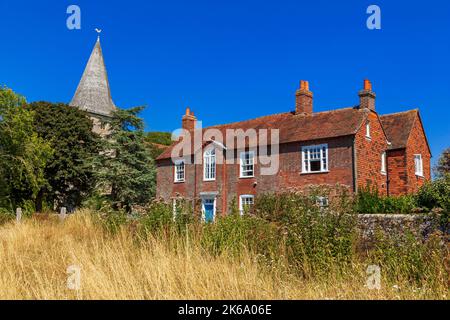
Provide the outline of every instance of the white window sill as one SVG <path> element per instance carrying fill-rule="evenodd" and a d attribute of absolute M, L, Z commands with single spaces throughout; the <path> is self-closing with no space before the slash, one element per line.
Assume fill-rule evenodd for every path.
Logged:
<path fill-rule="evenodd" d="M 387 175 L 387 174 L 385 171 L 381 171 L 382 176 L 383 175 Z"/>
<path fill-rule="evenodd" d="M 179 181 L 174 181 L 174 183 L 177 183 L 175 184 L 179 183 L 183 183 L 186 181 L 184 180 L 177 180 Z"/>
<path fill-rule="evenodd" d="M 214 181 L 217 179 L 203 179 L 204 182 L 209 182 Z"/>
<path fill-rule="evenodd" d="M 423 178 L 425 178 L 423 174 L 415 173 L 416 177 Z"/>
<path fill-rule="evenodd" d="M 326 171 L 322 171 L 310 172 L 302 172 L 299 174 L 303 175 L 314 174 L 329 173 L 331 171 L 327 170 Z"/>
<path fill-rule="evenodd" d="M 367 136 L 365 136 L 366 140 L 371 141 L 372 140 L 371 137 Z"/>
<path fill-rule="evenodd" d="M 253 175 L 251 176 L 241 176 L 238 178 L 242 179 L 247 179 L 256 177 Z"/>

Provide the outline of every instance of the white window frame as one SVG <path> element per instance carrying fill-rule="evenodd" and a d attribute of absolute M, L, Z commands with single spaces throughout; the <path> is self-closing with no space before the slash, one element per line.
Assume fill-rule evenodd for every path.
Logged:
<path fill-rule="evenodd" d="M 255 176 L 255 152 L 253 151 L 246 151 L 240 153 L 240 173 L 239 177 L 242 178 L 251 178 Z M 244 163 L 245 157 L 248 153 L 250 155 L 250 159 L 249 159 L 251 163 L 249 166 L 251 165 L 252 169 L 251 170 L 251 175 L 244 175 L 244 173 L 249 172 L 250 172 L 250 170 L 245 170 L 244 172 Z"/>
<path fill-rule="evenodd" d="M 302 146 L 302 174 L 307 174 L 329 172 L 329 165 L 328 148 L 328 144 L 322 144 L 318 145 Z M 320 160 L 320 171 L 311 171 L 311 160 Z M 319 149 L 319 159 L 315 158 L 311 159 L 312 151 L 317 151 L 315 150 Z M 308 162 L 308 164 L 305 163 Z"/>
<path fill-rule="evenodd" d="M 423 177 L 423 159 L 421 154 L 414 154 L 414 159 L 415 171 L 415 175 L 422 177 Z"/>
<path fill-rule="evenodd" d="M 366 124 L 366 138 L 371 139 L 371 132 L 370 121 L 367 121 Z"/>
<path fill-rule="evenodd" d="M 203 156 L 203 180 L 206 181 L 215 181 L 216 179 L 216 152 L 215 148 L 210 148 L 206 150 L 205 149 Z"/>
<path fill-rule="evenodd" d="M 176 183 L 185 182 L 186 171 L 185 162 L 184 160 L 176 160 L 174 164 L 174 182 Z M 180 164 L 183 164 L 182 169 L 183 174 L 183 178 L 178 178 L 178 172 Z"/>
<path fill-rule="evenodd" d="M 324 196 L 317 196 L 316 199 L 316 203 L 320 208 L 324 208 L 329 206 L 329 201 L 328 197 Z"/>
<path fill-rule="evenodd" d="M 206 222 L 205 211 L 205 202 L 208 201 L 212 201 L 213 203 L 213 222 L 215 222 L 216 218 L 216 213 L 217 197 L 210 196 L 206 196 L 201 198 L 202 218 L 202 222 L 204 223 Z"/>
<path fill-rule="evenodd" d="M 244 213 L 244 203 L 243 205 L 244 199 L 252 199 L 252 205 L 254 205 L 254 195 L 246 194 L 244 195 L 240 195 L 239 200 L 239 207 L 240 215 L 243 215 Z"/>
<path fill-rule="evenodd" d="M 385 175 L 386 175 L 386 169 L 387 159 L 386 152 L 383 152 L 381 155 L 381 173 Z"/>

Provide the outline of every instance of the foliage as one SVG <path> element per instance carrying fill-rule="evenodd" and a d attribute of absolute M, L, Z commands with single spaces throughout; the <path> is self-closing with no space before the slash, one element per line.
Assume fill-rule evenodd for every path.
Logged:
<path fill-rule="evenodd" d="M 145 141 L 150 143 L 154 143 L 168 146 L 172 144 L 172 137 L 171 133 L 165 132 L 147 132 L 145 135 Z"/>
<path fill-rule="evenodd" d="M 114 208 L 123 208 L 126 212 L 131 213 L 133 205 L 144 205 L 155 195 L 155 168 L 153 160 L 150 154 L 144 145 L 143 120 L 137 116 L 143 108 L 141 106 L 127 110 L 118 110 L 114 113 L 112 121 L 110 123 L 110 131 L 103 143 L 103 151 L 92 158 L 92 165 L 94 166 L 95 176 L 98 180 L 100 189 L 108 193 L 109 198 Z"/>
<path fill-rule="evenodd" d="M 95 180 L 93 176 L 93 170 L 91 166 L 87 164 L 87 161 L 99 152 L 99 141 L 100 137 L 92 131 L 92 121 L 85 112 L 78 109 L 62 103 L 55 104 L 48 102 L 37 102 L 29 104 L 28 108 L 34 112 L 34 125 L 37 132 L 44 140 L 50 141 L 54 152 L 45 169 L 45 175 L 49 187 L 41 189 L 40 194 L 41 200 L 44 198 L 51 203 L 56 202 L 70 209 L 79 206 L 83 200 L 88 196 L 95 186 Z"/>
<path fill-rule="evenodd" d="M 450 174 L 450 148 L 448 148 L 443 151 L 434 170 L 436 177 L 441 178 L 447 174 Z"/>
<path fill-rule="evenodd" d="M 317 205 L 317 192 L 313 194 L 299 194 L 295 193 L 267 194 L 257 197 L 255 205 L 255 213 L 262 218 L 270 220 L 278 224 L 286 247 L 287 257 L 291 265 L 305 276 L 310 275 L 326 275 L 334 267 L 342 267 L 350 263 L 354 253 L 354 242 L 356 221 L 346 199 L 347 195 L 336 196 L 329 207 L 324 208 Z"/>
<path fill-rule="evenodd" d="M 418 207 L 422 207 L 427 209 L 430 211 L 434 209 L 440 209 L 441 213 L 441 223 L 444 228 L 448 230 L 450 215 L 450 173 L 447 173 L 440 178 L 426 183 L 421 187 L 415 197 L 416 202 Z"/>
<path fill-rule="evenodd" d="M 355 211 L 359 213 L 404 213 L 404 214 L 413 212 L 416 206 L 415 200 L 412 195 L 407 195 L 395 197 L 391 196 L 381 196 L 377 189 L 368 187 L 366 188 L 361 188 L 356 196 L 355 201 Z"/>
<path fill-rule="evenodd" d="M 0 88 L 0 206 L 12 211 L 14 211 L 16 207 L 21 206 L 28 200 L 34 201 L 37 197 L 39 191 L 48 185 L 45 175 L 44 170 L 53 152 L 50 143 L 39 136 L 34 130 L 34 113 L 24 107 L 25 99 L 15 93 L 11 89 L 5 88 Z"/>
<path fill-rule="evenodd" d="M 395 282 L 407 281 L 415 284 L 419 286 L 428 285 L 435 285 L 432 282 L 448 279 L 448 274 L 442 272 L 442 266 L 449 253 L 445 243 L 439 234 L 434 234 L 427 239 L 423 240 L 416 235 L 409 231 L 402 233 L 387 234 L 378 230 L 374 248 L 369 254 L 369 259 L 375 264 L 380 266 L 383 273 L 388 280 Z"/>

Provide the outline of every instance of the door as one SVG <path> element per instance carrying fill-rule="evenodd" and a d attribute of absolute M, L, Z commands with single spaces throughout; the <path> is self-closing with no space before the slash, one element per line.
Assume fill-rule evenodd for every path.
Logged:
<path fill-rule="evenodd" d="M 203 213 L 204 221 L 207 222 L 212 222 L 214 221 L 215 211 L 215 200 L 211 198 L 205 198 L 207 199 L 203 199 Z"/>

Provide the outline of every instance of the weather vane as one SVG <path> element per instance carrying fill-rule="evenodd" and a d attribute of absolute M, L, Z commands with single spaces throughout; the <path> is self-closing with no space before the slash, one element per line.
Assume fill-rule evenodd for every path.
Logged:
<path fill-rule="evenodd" d="M 98 41 L 100 38 L 100 33 L 103 31 L 101 29 L 95 28 L 95 30 L 98 34 Z"/>

